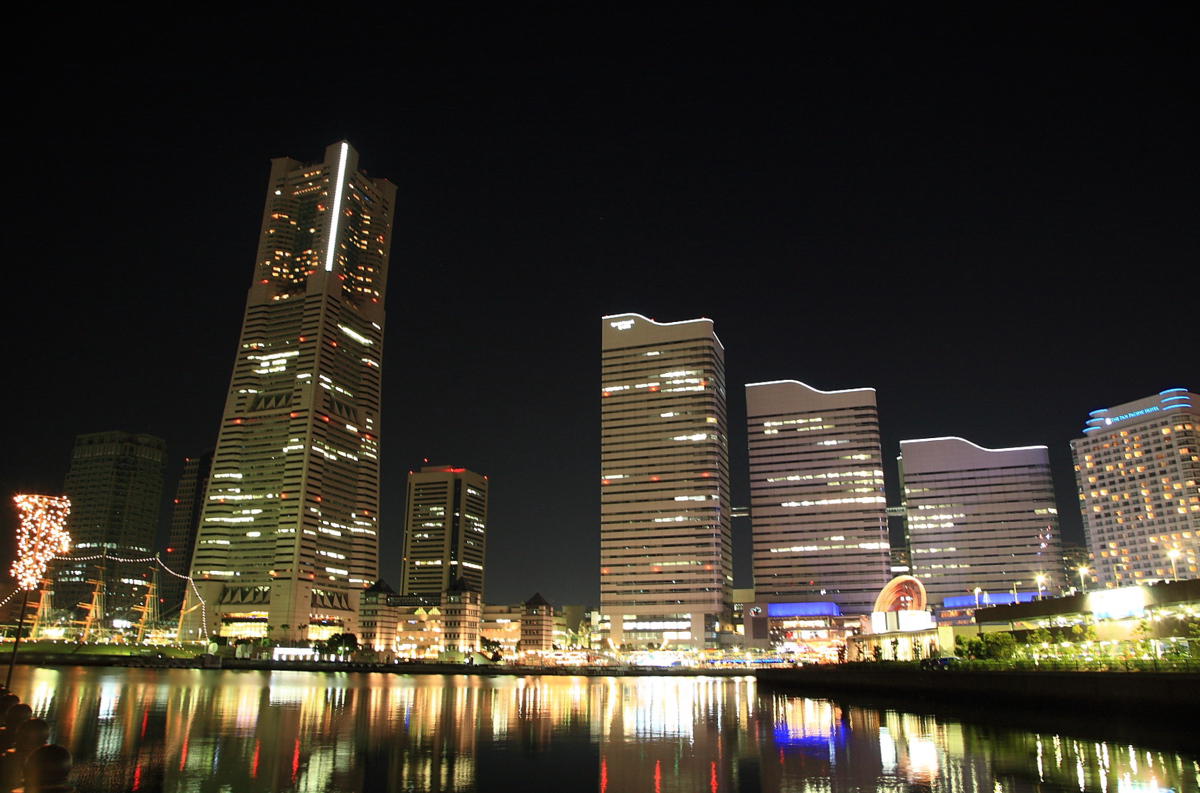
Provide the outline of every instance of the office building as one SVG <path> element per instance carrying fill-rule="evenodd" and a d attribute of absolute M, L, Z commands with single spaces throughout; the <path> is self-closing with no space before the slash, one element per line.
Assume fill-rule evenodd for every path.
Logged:
<path fill-rule="evenodd" d="M 407 595 L 423 595 L 436 602 L 456 580 L 461 579 L 471 591 L 483 596 L 484 589 L 488 504 L 488 477 L 465 468 L 449 466 L 425 466 L 409 475 L 402 580 L 402 592 Z"/>
<path fill-rule="evenodd" d="M 890 577 L 890 550 L 879 423 L 875 389 L 864 388 L 825 392 L 794 380 L 747 384 L 746 391 L 752 525 L 754 590 L 757 600 L 767 602 L 834 602 L 844 614 L 867 614 Z"/>
<path fill-rule="evenodd" d="M 210 634 L 318 640 L 354 630 L 360 592 L 378 579 L 380 408 L 385 296 L 395 189 L 388 181 L 370 178 L 358 168 L 358 153 L 343 141 L 327 147 L 323 160 L 309 165 L 286 157 L 272 160 L 258 247 L 241 333 L 207 489 L 191 570 L 207 608 L 189 602 L 183 638 L 197 638 L 201 620 Z"/>
<path fill-rule="evenodd" d="M 103 614 L 93 614 L 95 619 L 110 627 L 113 619 L 132 621 L 139 617 L 131 609 L 143 605 L 152 577 L 152 564 L 144 562 L 123 562 L 118 559 L 145 559 L 153 556 L 161 507 L 166 450 L 164 441 L 154 436 L 116 431 L 77 436 L 63 490 L 72 502 L 67 525 L 72 541 L 71 560 L 59 564 L 55 578 L 54 601 L 56 608 L 78 608 L 78 604 L 91 603 L 98 588 L 94 581 L 103 582 L 99 589 Z M 98 554 L 105 558 L 83 561 Z"/>
<path fill-rule="evenodd" d="M 948 597 L 972 595 L 978 588 L 985 603 L 991 594 L 1016 591 L 1055 594 L 1063 584 L 1061 568 L 1062 551 L 1047 448 L 1043 445 L 989 450 L 959 437 L 901 441 L 900 472 L 905 502 L 912 573 L 924 586 L 930 602 L 939 605 Z"/>
<path fill-rule="evenodd" d="M 1200 396 L 1183 388 L 1172 388 L 1150 397 L 1091 412 L 1083 431 L 1085 436 L 1071 441 L 1084 530 L 1090 555 L 1090 582 L 1105 587 L 1119 587 L 1147 582 L 1200 577 Z"/>
<path fill-rule="evenodd" d="M 172 505 L 167 545 L 162 558 L 167 568 L 184 576 L 189 574 L 199 523 L 212 462 L 212 452 L 208 451 L 198 456 L 185 458 L 183 471 L 178 482 Z M 186 580 L 164 572 L 159 575 L 161 613 L 167 615 L 178 612 L 181 607 L 185 591 Z"/>
<path fill-rule="evenodd" d="M 730 630 L 732 567 L 724 351 L 709 318 L 662 324 L 635 313 L 602 318 L 601 460 L 601 611 L 608 624 L 608 637 L 614 646 L 716 645 L 719 632 Z"/>

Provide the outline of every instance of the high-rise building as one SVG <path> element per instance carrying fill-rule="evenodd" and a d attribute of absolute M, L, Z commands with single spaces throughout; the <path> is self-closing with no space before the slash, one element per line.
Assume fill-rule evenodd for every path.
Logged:
<path fill-rule="evenodd" d="M 460 578 L 469 590 L 483 596 L 484 590 L 488 503 L 488 477 L 457 466 L 425 466 L 409 475 L 402 581 L 402 594 L 424 596 L 434 603 Z"/>
<path fill-rule="evenodd" d="M 946 597 L 973 595 L 978 587 L 986 603 L 990 594 L 1013 591 L 1053 594 L 1063 585 L 1061 566 L 1062 551 L 1047 447 L 1043 446 L 988 449 L 961 438 L 945 437 L 901 441 L 900 472 L 907 515 L 906 527 L 911 555 L 912 574 L 922 582 L 932 603 L 941 603 Z"/>
<path fill-rule="evenodd" d="M 359 171 L 357 152 L 344 142 L 329 146 L 322 161 L 308 165 L 286 157 L 272 160 L 258 247 L 240 341 L 218 437 L 191 569 L 207 608 L 188 611 L 185 635 L 206 615 L 208 631 L 230 636 L 320 639 L 353 629 L 361 590 L 378 579 L 380 408 L 385 293 L 395 192 L 394 184 Z"/>
<path fill-rule="evenodd" d="M 728 630 L 731 617 L 732 558 L 724 351 L 709 318 L 662 324 L 638 314 L 621 314 L 602 318 L 601 456 L 601 610 L 608 622 L 609 638 L 615 646 L 678 645 L 715 645 L 719 631 Z"/>
<path fill-rule="evenodd" d="M 867 614 L 889 578 L 890 556 L 879 423 L 875 389 L 865 388 L 825 392 L 794 380 L 747 384 L 746 389 L 755 596 L 759 601 L 834 602 L 844 614 Z"/>
<path fill-rule="evenodd" d="M 116 431 L 77 436 L 64 488 L 72 506 L 67 526 L 72 539 L 71 561 L 62 561 L 55 579 L 55 607 L 74 608 L 78 603 L 91 603 L 96 587 L 88 581 L 102 581 L 104 615 L 93 615 L 98 619 L 137 619 L 131 608 L 143 604 L 152 575 L 148 563 L 121 562 L 117 559 L 144 559 L 153 555 L 161 507 L 166 449 L 164 441 L 154 436 Z M 89 561 L 75 560 L 99 554 L 107 558 Z"/>
<path fill-rule="evenodd" d="M 1176 387 L 1152 396 L 1112 407 L 1092 411 L 1083 431 L 1085 436 L 1071 441 L 1082 516 L 1095 583 L 1108 588 L 1159 580 L 1200 577 L 1200 395 Z"/>
<path fill-rule="evenodd" d="M 185 576 L 189 574 L 196 538 L 213 456 L 212 451 L 208 451 L 198 456 L 185 458 L 184 467 L 177 486 L 172 508 L 167 545 L 163 557 L 164 564 L 171 570 Z M 185 590 L 186 580 L 164 572 L 159 578 L 161 610 L 164 615 L 175 612 L 181 607 Z"/>

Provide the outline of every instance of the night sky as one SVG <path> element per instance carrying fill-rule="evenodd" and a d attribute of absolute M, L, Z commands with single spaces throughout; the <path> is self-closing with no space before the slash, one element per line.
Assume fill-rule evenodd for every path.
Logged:
<path fill-rule="evenodd" d="M 323 33 L 318 19 L 275 41 L 274 21 L 242 17 L 183 39 L 170 29 L 152 43 L 127 31 L 84 45 L 56 39 L 58 56 L 7 80 L 7 122 L 6 345 L 8 407 L 0 491 L 60 489 L 75 434 L 121 428 L 165 437 L 170 453 L 166 501 L 185 457 L 214 445 L 253 265 L 270 157 L 318 161 L 326 144 L 345 138 L 360 151 L 362 168 L 399 186 L 386 309 L 382 575 L 398 586 L 406 475 L 423 457 L 488 473 L 492 487 L 486 599 L 510 603 L 540 590 L 551 602 L 598 602 L 600 316 L 635 311 L 665 322 L 709 316 L 726 347 L 734 503 L 747 504 L 743 383 L 793 377 L 821 389 L 877 387 L 890 502 L 899 503 L 894 461 L 900 439 L 958 434 L 984 446 L 1049 445 L 1067 540 L 1081 539 L 1068 446 L 1090 411 L 1179 386 L 1200 389 L 1196 349 L 1198 131 L 1189 21 L 1088 5 L 1016 17 L 977 8 L 934 17 L 882 5 L 844 14 L 584 17 L 552 6 L 501 16 L 411 14 L 384 29 L 365 21 L 330 48 L 304 38 Z M 735 536 L 737 586 L 750 586 L 748 535 Z M 16 514 L 4 507 L 0 550 L 7 566 Z"/>

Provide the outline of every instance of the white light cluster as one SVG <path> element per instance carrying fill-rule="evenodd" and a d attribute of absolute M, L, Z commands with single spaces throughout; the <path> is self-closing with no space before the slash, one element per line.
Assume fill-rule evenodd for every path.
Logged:
<path fill-rule="evenodd" d="M 17 579 L 19 587 L 27 591 L 37 589 L 45 573 L 48 562 L 58 554 L 67 553 L 70 549 L 70 537 L 65 527 L 71 506 L 70 500 L 64 496 L 17 494 L 13 498 L 20 516 L 17 556 L 11 568 L 12 575 Z"/>

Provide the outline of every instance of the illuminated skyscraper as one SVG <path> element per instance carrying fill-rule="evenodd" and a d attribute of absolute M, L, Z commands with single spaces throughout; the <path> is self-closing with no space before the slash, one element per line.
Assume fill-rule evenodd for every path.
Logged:
<path fill-rule="evenodd" d="M 846 615 L 868 613 L 889 577 L 890 558 L 879 424 L 875 389 L 865 388 L 825 392 L 793 380 L 748 384 L 746 388 L 753 542 L 754 594 L 759 601 L 835 601 Z"/>
<path fill-rule="evenodd" d="M 957 437 L 901 441 L 900 471 L 905 501 L 912 574 L 923 582 L 931 602 L 940 603 L 948 596 L 969 596 L 979 587 L 985 603 L 992 593 L 1040 591 L 1054 595 L 1063 583 L 1061 568 L 1062 551 L 1047 447 L 1043 446 L 988 449 Z"/>
<path fill-rule="evenodd" d="M 380 409 L 384 308 L 395 186 L 359 171 L 357 153 L 345 142 L 328 146 L 323 161 L 308 165 L 286 158 L 272 160 L 259 243 L 238 351 L 218 438 L 191 570 L 208 608 L 191 612 L 184 631 L 199 627 L 200 611 L 207 614 L 209 631 L 231 636 L 268 635 L 283 639 L 319 638 L 353 629 L 360 591 L 378 579 Z"/>
<path fill-rule="evenodd" d="M 601 467 L 601 610 L 609 622 L 609 637 L 615 645 L 680 644 L 699 646 L 717 643 L 717 633 L 728 626 L 731 612 L 732 564 L 724 351 L 708 318 L 662 324 L 635 313 L 602 318 Z"/>
<path fill-rule="evenodd" d="M 1090 572 L 1101 586 L 1114 587 L 1151 581 L 1200 578 L 1200 396 L 1181 388 L 1171 388 L 1151 397 L 1091 412 L 1082 438 L 1071 441 L 1084 528 L 1090 555 Z"/>
<path fill-rule="evenodd" d="M 488 477 L 460 467 L 442 466 L 425 466 L 409 475 L 402 585 L 402 595 L 421 595 L 435 603 L 459 578 L 470 591 L 483 597 L 487 530 L 488 498 Z"/>
<path fill-rule="evenodd" d="M 183 471 L 177 486 L 172 506 L 167 546 L 162 558 L 166 566 L 171 570 L 187 575 L 191 568 L 191 562 L 212 461 L 212 451 L 197 456 L 185 458 Z M 159 578 L 161 606 L 162 613 L 169 614 L 176 611 L 182 603 L 186 581 L 164 572 Z"/>
<path fill-rule="evenodd" d="M 116 431 L 77 436 L 63 490 L 72 504 L 67 526 L 72 539 L 71 557 L 91 557 L 99 554 L 127 559 L 143 559 L 153 555 L 161 505 L 166 450 L 164 441 L 154 436 Z M 150 565 L 107 559 L 91 561 L 63 561 L 55 578 L 55 608 L 74 608 L 77 604 L 91 601 L 94 588 L 88 580 L 103 580 L 106 624 L 111 625 L 111 618 L 136 619 L 130 608 L 142 604 L 150 578 Z"/>

